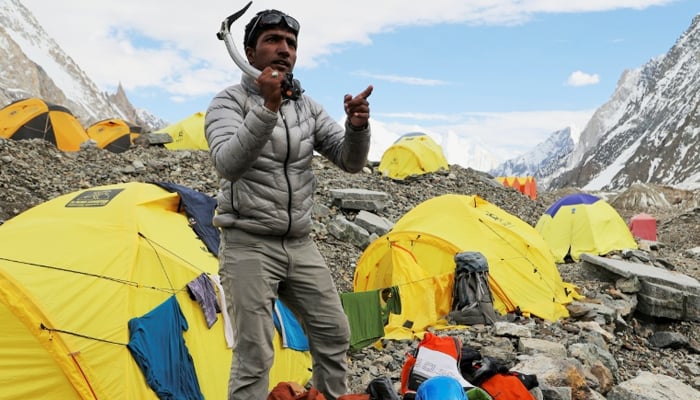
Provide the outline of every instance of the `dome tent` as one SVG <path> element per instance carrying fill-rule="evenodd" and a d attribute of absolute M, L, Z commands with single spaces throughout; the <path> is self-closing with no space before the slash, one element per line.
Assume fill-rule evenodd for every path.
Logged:
<path fill-rule="evenodd" d="M 375 240 L 365 249 L 357 263 L 353 284 L 355 292 L 398 286 L 402 306 L 401 315 L 391 314 L 385 332 L 388 338 L 410 338 L 412 334 L 434 325 L 451 310 L 455 267 L 454 255 L 466 251 L 476 251 L 482 253 L 489 263 L 489 285 L 494 297 L 494 307 L 499 313 L 520 312 L 552 321 L 569 315 L 566 306 L 575 296 L 573 286 L 563 282 L 546 244 L 541 237 L 530 225 L 478 196 L 448 194 L 429 199 L 418 205 L 399 219 L 390 232 Z"/>
<path fill-rule="evenodd" d="M 226 343 L 222 316 L 209 328 L 200 306 L 189 295 L 184 286 L 202 274 L 215 274 L 218 270 L 218 260 L 196 233 L 189 215 L 180 212 L 185 197 L 154 184 L 132 182 L 91 188 L 60 196 L 30 209 L 0 225 L 0 318 L 3 322 L 3 333 L 0 337 L 0 371 L 12 371 L 12 379 L 4 380 L 3 395 L 7 398 L 42 398 L 49 392 L 52 398 L 69 399 L 97 398 L 120 399 L 157 399 L 155 392 L 148 387 L 141 371 L 127 349 L 129 338 L 128 322 L 146 314 L 173 298 L 177 301 L 188 324 L 187 330 L 182 333 L 192 359 L 202 393 L 206 399 L 225 398 L 232 352 Z M 271 381 L 295 381 L 303 385 L 310 379 L 310 354 L 281 347 L 281 339 L 275 337 L 275 358 L 270 377 Z"/>
<path fill-rule="evenodd" d="M 495 179 L 506 187 L 510 187 L 515 189 L 534 200 L 536 200 L 537 196 L 537 187 L 536 182 L 533 176 L 500 176 Z"/>
<path fill-rule="evenodd" d="M 11 103 L 0 110 L 0 138 L 9 138 L 17 140 L 28 139 L 44 139 L 54 144 L 59 150 L 71 152 L 80 150 L 80 145 L 89 140 L 87 133 L 75 116 L 65 107 L 49 103 L 39 98 L 28 98 Z"/>
<path fill-rule="evenodd" d="M 181 150 L 185 149 L 194 150 L 209 150 L 204 131 L 204 124 L 205 112 L 197 112 L 176 123 L 167 126 L 154 132 L 155 133 L 166 133 L 172 138 L 172 142 L 165 144 L 165 147 L 171 150 Z"/>
<path fill-rule="evenodd" d="M 380 173 L 393 179 L 402 180 L 408 177 L 413 176 L 421 175 L 442 170 L 449 170 L 449 166 L 443 152 L 441 147 L 434 140 L 424 133 L 415 132 L 405 134 L 395 141 L 383 154 L 378 167 Z"/>
<path fill-rule="evenodd" d="M 578 262 L 581 254 L 586 253 L 597 255 L 603 255 L 615 250 L 636 249 L 638 246 L 627 225 L 617 211 L 606 201 L 596 196 L 585 193 L 573 193 L 562 197 L 549 207 L 536 223 L 535 228 L 542 236 L 547 243 L 557 263 L 565 263 L 568 258 Z"/>
<path fill-rule="evenodd" d="M 104 149 L 117 153 L 125 151 L 129 149 L 133 143 L 134 139 L 141 134 L 141 128 L 122 119 L 118 118 L 111 118 L 95 122 L 86 129 L 88 136 L 96 142 L 98 147 Z"/>

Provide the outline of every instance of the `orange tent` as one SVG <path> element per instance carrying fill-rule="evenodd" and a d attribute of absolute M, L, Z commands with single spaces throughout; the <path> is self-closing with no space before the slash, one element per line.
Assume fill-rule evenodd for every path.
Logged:
<path fill-rule="evenodd" d="M 112 118 L 96 122 L 87 128 L 86 131 L 89 137 L 97 142 L 97 147 L 117 153 L 120 153 L 130 148 L 134 140 L 141 132 L 141 128 L 122 119 L 116 118 Z"/>
<path fill-rule="evenodd" d="M 519 177 L 515 176 L 502 176 L 495 178 L 505 186 L 514 188 L 534 200 L 537 198 L 537 192 L 536 183 L 533 176 L 523 176 Z"/>
<path fill-rule="evenodd" d="M 76 118 L 67 108 L 49 103 L 37 98 L 28 98 L 11 103 L 0 110 L 0 138 L 10 138 L 18 140 L 25 139 L 44 139 L 54 144 L 60 151 L 78 151 L 82 143 L 89 140 L 88 136 L 80 122 Z"/>

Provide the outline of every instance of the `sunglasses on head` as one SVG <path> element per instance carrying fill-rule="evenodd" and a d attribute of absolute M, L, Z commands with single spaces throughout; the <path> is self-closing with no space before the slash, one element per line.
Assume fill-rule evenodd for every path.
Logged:
<path fill-rule="evenodd" d="M 298 21 L 294 18 L 288 15 L 277 12 L 272 12 L 268 11 L 266 12 L 262 12 L 257 18 L 252 27 L 250 31 L 252 35 L 257 29 L 272 25 L 279 25 L 283 20 L 287 26 L 296 33 L 298 34 L 300 26 Z"/>

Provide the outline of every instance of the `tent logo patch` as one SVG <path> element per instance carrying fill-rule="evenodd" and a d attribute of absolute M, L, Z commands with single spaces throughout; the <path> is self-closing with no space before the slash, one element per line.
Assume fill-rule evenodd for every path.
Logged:
<path fill-rule="evenodd" d="M 119 193 L 124 189 L 106 189 L 104 190 L 88 190 L 79 194 L 65 205 L 65 207 L 101 207 L 106 205 Z"/>

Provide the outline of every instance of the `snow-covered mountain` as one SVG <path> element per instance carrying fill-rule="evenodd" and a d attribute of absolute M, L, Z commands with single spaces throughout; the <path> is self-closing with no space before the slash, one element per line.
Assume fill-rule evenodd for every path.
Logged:
<path fill-rule="evenodd" d="M 117 93 L 109 94 L 102 92 L 95 84 L 46 32 L 28 9 L 18 0 L 0 0 L 0 107 L 26 97 L 39 97 L 49 102 L 67 107 L 85 126 L 106 118 L 120 118 L 142 126 L 146 130 L 157 129 L 165 125 L 163 121 L 144 110 L 136 110 L 129 101 L 123 89 L 119 87 Z"/>
<path fill-rule="evenodd" d="M 145 131 L 152 131 L 164 127 L 168 123 L 144 110 L 134 109 L 122 87 L 114 94 L 104 93 L 59 46 L 48 34 L 27 8 L 18 0 L 0 0 L 0 108 L 17 100 L 28 97 L 39 97 L 49 102 L 68 107 L 85 126 L 105 118 L 122 118 L 143 127 Z M 485 171 L 497 166 L 498 160 L 485 146 L 451 132 L 443 134 L 424 131 L 441 146 L 449 163 Z M 405 132 L 398 133 L 379 121 L 373 121 L 373 132 L 370 161 L 379 162 L 384 151 Z M 417 126 L 415 131 L 423 131 Z"/>
<path fill-rule="evenodd" d="M 700 187 L 700 85 L 700 15 L 695 17 L 687 31 L 679 38 L 667 54 L 652 60 L 638 69 L 625 72 L 609 102 L 599 109 L 583 131 L 580 140 L 568 162 L 567 170 L 552 179 L 551 187 L 574 186 L 592 190 L 625 188 L 636 182 L 662 184 L 691 188 Z"/>
<path fill-rule="evenodd" d="M 666 54 L 650 61 L 640 68 L 624 71 L 610 100 L 598 109 L 579 136 L 572 150 L 567 150 L 571 144 L 563 131 L 556 132 L 544 143 L 538 145 L 529 153 L 500 165 L 491 172 L 498 175 L 532 175 L 538 178 L 538 186 L 548 189 L 570 186 L 590 190 L 612 190 L 626 188 L 637 182 L 667 185 L 691 189 L 700 188 L 700 82 L 700 15 L 695 17 L 691 25 Z"/>
<path fill-rule="evenodd" d="M 662 184 L 691 188 L 700 188 L 700 79 L 700 16 L 696 16 L 688 29 L 667 53 L 636 69 L 624 71 L 610 100 L 596 111 L 582 132 L 575 139 L 568 128 L 553 133 L 545 142 L 535 145 L 531 151 L 497 166 L 497 159 L 487 149 L 452 132 L 441 135 L 425 132 L 442 146 L 449 163 L 486 171 L 494 175 L 534 175 L 543 190 L 571 186 L 593 190 L 608 190 L 625 188 L 636 182 Z M 0 0 L 0 107 L 22 98 L 35 96 L 69 108 L 85 126 L 101 119 L 118 117 L 140 125 L 147 131 L 162 128 L 168 123 L 144 110 L 135 110 L 121 87 L 113 94 L 104 93 L 57 44 L 19 0 Z M 385 133 L 373 135 L 372 149 L 385 149 L 399 136 L 377 122 L 372 129 Z M 376 151 L 369 159 L 378 162 L 382 155 Z"/>
<path fill-rule="evenodd" d="M 554 176 L 565 168 L 568 159 L 574 150 L 575 142 L 572 136 L 571 128 L 567 127 L 552 134 L 543 142 L 538 144 L 530 151 L 516 158 L 507 161 L 490 170 L 489 173 L 494 176 L 533 176 L 541 187 L 546 187 L 552 176 Z"/>

